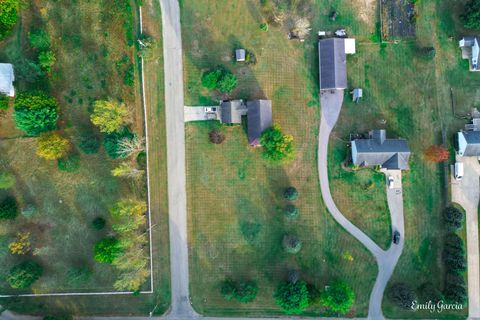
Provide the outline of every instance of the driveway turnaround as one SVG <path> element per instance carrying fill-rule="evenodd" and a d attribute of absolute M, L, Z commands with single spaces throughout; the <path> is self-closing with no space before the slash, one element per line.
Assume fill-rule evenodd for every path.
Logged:
<path fill-rule="evenodd" d="M 390 248 L 386 251 L 383 250 L 362 231 L 343 216 L 336 206 L 331 195 L 329 186 L 327 161 L 328 159 L 328 145 L 330 134 L 338 119 L 342 106 L 344 93 L 343 90 L 335 90 L 321 93 L 321 118 L 319 134 L 318 159 L 318 169 L 322 196 L 326 206 L 333 217 L 342 227 L 364 245 L 373 255 L 376 259 L 378 267 L 378 275 L 370 297 L 368 318 L 377 320 L 384 319 L 381 307 L 384 291 L 396 265 L 403 249 L 404 239 L 403 201 L 401 183 L 401 172 L 384 171 L 386 175 L 394 175 L 395 183 L 393 189 L 387 188 L 387 197 L 392 223 L 392 233 L 397 229 L 401 235 L 399 244 L 392 244 Z"/>
<path fill-rule="evenodd" d="M 480 166 L 476 157 L 462 157 L 457 155 L 456 161 L 464 163 L 464 175 L 462 179 L 458 181 L 451 177 L 452 185 L 452 201 L 459 204 L 465 209 L 466 213 L 467 245 L 467 261 L 468 267 L 467 271 L 468 281 L 468 305 L 469 309 L 468 314 L 470 319 L 480 319 L 480 273 L 479 250 L 478 219 L 478 206 L 480 198 L 480 185 L 479 181 L 480 173 Z"/>

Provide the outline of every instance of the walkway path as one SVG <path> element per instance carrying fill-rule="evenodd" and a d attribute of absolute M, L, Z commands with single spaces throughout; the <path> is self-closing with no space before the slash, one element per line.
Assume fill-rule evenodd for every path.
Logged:
<path fill-rule="evenodd" d="M 461 157 L 457 155 L 456 161 L 464 163 L 464 175 L 462 180 L 458 181 L 452 178 L 452 202 L 458 203 L 465 209 L 466 213 L 467 243 L 467 259 L 468 267 L 467 271 L 468 283 L 468 305 L 469 309 L 468 314 L 470 319 L 480 319 L 480 272 L 479 249 L 478 218 L 478 206 L 480 198 L 480 185 L 479 181 L 480 173 L 480 166 L 476 157 Z"/>
<path fill-rule="evenodd" d="M 321 120 L 319 133 L 318 166 L 319 176 L 322 195 L 326 206 L 336 221 L 367 248 L 372 253 L 376 259 L 379 271 L 370 299 L 368 318 L 378 320 L 384 318 L 382 312 L 381 305 L 385 288 L 393 272 L 403 248 L 404 225 L 403 218 L 403 202 L 401 184 L 401 176 L 399 172 L 394 173 L 399 176 L 400 184 L 397 184 L 395 189 L 387 189 L 387 198 L 389 206 L 392 224 L 392 230 L 398 230 L 402 236 L 399 244 L 391 246 L 389 250 L 384 251 L 363 232 L 344 217 L 335 204 L 330 191 L 328 176 L 328 145 L 330 134 L 338 119 L 341 109 L 343 101 L 343 90 L 337 90 L 332 93 L 328 92 L 321 94 Z"/>

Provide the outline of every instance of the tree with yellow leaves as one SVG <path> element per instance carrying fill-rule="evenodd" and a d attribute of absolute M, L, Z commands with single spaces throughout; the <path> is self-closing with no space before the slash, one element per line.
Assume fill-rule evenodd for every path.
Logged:
<path fill-rule="evenodd" d="M 17 235 L 15 242 L 10 243 L 9 245 L 9 249 L 12 254 L 24 255 L 28 253 L 31 249 L 31 245 L 29 237 L 30 237 L 30 233 L 28 232 L 18 232 Z"/>
<path fill-rule="evenodd" d="M 127 108 L 123 103 L 118 103 L 112 100 L 99 100 L 94 103 L 93 113 L 90 118 L 92 123 L 97 126 L 98 126 L 100 131 L 106 133 L 113 133 L 118 131 L 123 128 L 128 119 L 129 113 Z"/>
<path fill-rule="evenodd" d="M 66 139 L 61 136 L 57 133 L 51 132 L 47 132 L 41 134 L 37 142 L 37 155 L 47 160 L 56 160 L 63 157 L 67 155 L 71 147 L 70 142 Z"/>

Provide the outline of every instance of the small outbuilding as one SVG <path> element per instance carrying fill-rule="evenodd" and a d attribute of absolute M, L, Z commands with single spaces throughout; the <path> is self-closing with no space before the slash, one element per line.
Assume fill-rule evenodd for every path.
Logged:
<path fill-rule="evenodd" d="M 261 146 L 260 142 L 260 138 L 263 131 L 264 131 L 272 126 L 272 104 L 271 100 L 253 100 L 247 102 L 247 121 L 248 141 L 251 146 Z"/>
<path fill-rule="evenodd" d="M 220 107 L 220 117 L 221 123 L 226 124 L 241 124 L 242 116 L 245 116 L 247 113 L 247 108 L 243 101 L 244 100 L 232 100 L 230 101 L 222 101 Z"/>
<path fill-rule="evenodd" d="M 239 62 L 244 62 L 246 58 L 246 50 L 244 49 L 236 49 L 235 52 L 236 61 Z"/>
<path fill-rule="evenodd" d="M 7 96 L 12 97 L 15 95 L 15 90 L 13 85 L 14 79 L 15 81 L 14 74 L 13 64 L 4 63 L 0 63 L 0 93 Z"/>
<path fill-rule="evenodd" d="M 360 88 L 356 88 L 351 92 L 353 101 L 354 102 L 358 103 L 361 97 L 362 99 L 363 95 L 363 90 Z"/>
<path fill-rule="evenodd" d="M 459 41 L 459 46 L 462 52 L 462 59 L 469 59 L 469 67 L 470 71 L 480 71 L 478 63 L 480 56 L 480 48 L 479 44 L 480 38 L 471 36 L 466 36 Z"/>

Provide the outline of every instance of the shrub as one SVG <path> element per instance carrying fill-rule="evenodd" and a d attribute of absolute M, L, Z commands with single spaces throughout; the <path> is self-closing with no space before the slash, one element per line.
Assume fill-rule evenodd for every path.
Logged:
<path fill-rule="evenodd" d="M 114 237 L 107 237 L 95 243 L 94 252 L 94 257 L 97 262 L 111 264 L 116 258 L 120 256 L 122 252 L 122 248 L 119 240 Z"/>
<path fill-rule="evenodd" d="M 80 167 L 80 159 L 78 155 L 76 154 L 72 154 L 65 157 L 58 159 L 57 162 L 58 169 L 61 171 L 70 172 L 77 172 Z"/>
<path fill-rule="evenodd" d="M 440 145 L 433 145 L 429 147 L 424 151 L 424 156 L 426 160 L 433 162 L 442 162 L 448 160 L 449 156 L 449 154 L 448 150 L 444 147 Z"/>
<path fill-rule="evenodd" d="M 89 280 L 91 276 L 92 272 L 89 267 L 83 266 L 76 266 L 78 267 L 73 267 L 68 270 L 66 276 L 67 282 L 69 285 L 76 286 L 82 285 L 89 281 Z"/>
<path fill-rule="evenodd" d="M 95 230 L 101 230 L 105 227 L 106 223 L 106 221 L 105 219 L 101 217 L 97 217 L 92 221 L 92 225 Z"/>
<path fill-rule="evenodd" d="M 79 146 L 82 151 L 86 154 L 95 154 L 97 153 L 99 149 L 101 144 L 101 140 L 99 137 L 92 133 L 93 134 L 88 134 L 81 137 L 80 139 Z"/>
<path fill-rule="evenodd" d="M 45 72 L 49 73 L 51 70 L 56 61 L 56 58 L 54 52 L 50 50 L 46 51 L 44 51 L 40 53 L 38 58 L 39 60 L 39 65 Z"/>
<path fill-rule="evenodd" d="M 10 196 L 4 199 L 0 204 L 0 219 L 6 220 L 8 219 L 12 220 L 15 219 L 18 213 L 17 202 L 15 198 Z"/>
<path fill-rule="evenodd" d="M 421 57 L 427 60 L 430 60 L 434 58 L 436 54 L 436 51 L 434 47 L 422 47 L 417 49 Z"/>
<path fill-rule="evenodd" d="M 412 301 L 417 300 L 415 293 L 411 287 L 404 283 L 396 283 L 387 289 L 387 297 L 391 302 L 400 307 L 407 310 L 411 308 Z"/>
<path fill-rule="evenodd" d="M 133 63 L 130 63 L 125 71 L 123 82 L 126 86 L 128 86 L 132 87 L 135 83 L 135 67 Z"/>
<path fill-rule="evenodd" d="M 31 136 L 36 136 L 43 132 L 53 130 L 56 128 L 56 122 L 58 118 L 57 109 L 57 103 L 55 99 L 43 93 L 20 93 L 15 100 L 14 106 L 15 110 L 14 115 L 14 119 L 17 127 Z"/>
<path fill-rule="evenodd" d="M 465 28 L 472 29 L 480 29 L 480 0 L 471 0 L 465 4 L 465 8 L 464 13 L 460 16 L 461 20 L 463 23 Z"/>
<path fill-rule="evenodd" d="M 12 288 L 21 289 L 28 288 L 41 276 L 43 272 L 43 268 L 37 263 L 33 261 L 25 261 L 13 267 L 10 271 L 7 277 L 7 281 Z"/>
<path fill-rule="evenodd" d="M 444 209 L 443 216 L 446 227 L 451 231 L 454 231 L 458 229 L 462 226 L 463 218 L 463 213 L 458 209 L 454 207 L 448 207 Z"/>
<path fill-rule="evenodd" d="M 211 143 L 216 144 L 220 144 L 225 140 L 225 136 L 219 129 L 215 128 L 209 132 L 209 139 Z"/>
<path fill-rule="evenodd" d="M 9 97 L 1 95 L 0 96 L 0 110 L 7 110 L 9 106 L 9 101 L 10 101 Z"/>
<path fill-rule="evenodd" d="M 0 175 L 0 189 L 8 189 L 14 186 L 16 182 L 16 178 L 15 177 L 12 173 L 6 172 L 1 172 Z"/>
<path fill-rule="evenodd" d="M 142 151 L 138 153 L 136 160 L 138 166 L 141 170 L 145 170 L 147 166 L 147 155 L 145 151 Z"/>
<path fill-rule="evenodd" d="M 274 295 L 275 300 L 276 304 L 282 308 L 286 314 L 299 314 L 307 308 L 309 304 L 309 299 L 307 287 L 306 283 L 302 281 L 295 282 L 297 283 L 287 282 L 281 283 L 277 288 Z"/>
<path fill-rule="evenodd" d="M 126 156 L 120 152 L 120 144 L 123 139 L 134 139 L 135 135 L 128 130 L 129 129 L 125 127 L 122 131 L 109 134 L 105 136 L 104 141 L 104 146 L 107 153 L 110 157 L 114 159 L 119 158 L 123 158 Z"/>
<path fill-rule="evenodd" d="M 266 32 L 269 30 L 269 25 L 265 22 L 266 23 L 261 23 L 260 26 L 260 30 Z"/>
<path fill-rule="evenodd" d="M 285 209 L 285 216 L 289 219 L 294 219 L 298 217 L 299 212 L 298 208 L 294 205 L 287 205 Z"/>
<path fill-rule="evenodd" d="M 49 49 L 51 44 L 49 35 L 44 30 L 38 29 L 34 29 L 28 33 L 29 42 L 31 47 L 40 50 L 47 50 Z"/>
<path fill-rule="evenodd" d="M 210 90 L 216 89 L 223 93 L 228 93 L 232 91 L 237 85 L 237 80 L 236 76 L 229 71 L 221 67 L 217 67 L 216 69 L 207 71 L 203 73 L 202 78 L 202 86 Z"/>
<path fill-rule="evenodd" d="M 8 247 L 9 247 L 10 252 L 13 254 L 24 255 L 28 253 L 31 249 L 31 244 L 29 238 L 31 233 L 27 232 L 19 232 L 17 234 L 15 242 L 10 243 Z"/>
<path fill-rule="evenodd" d="M 281 130 L 279 126 L 274 126 L 262 132 L 260 139 L 260 143 L 263 147 L 263 152 L 262 156 L 267 160 L 271 161 L 275 163 L 280 163 L 292 159 L 294 155 L 293 141 L 293 137 L 289 135 L 284 135 Z"/>
<path fill-rule="evenodd" d="M 44 73 L 39 65 L 33 61 L 28 59 L 24 58 L 15 61 L 15 75 L 16 79 L 30 83 L 33 83 L 37 81 L 40 76 L 44 75 Z"/>
<path fill-rule="evenodd" d="M 93 112 L 90 118 L 92 123 L 97 126 L 98 126 L 100 131 L 106 133 L 112 133 L 120 131 L 124 126 L 127 121 L 128 116 L 128 112 L 127 107 L 123 104 L 115 102 L 112 100 L 99 100 L 94 103 Z"/>
<path fill-rule="evenodd" d="M 8 35 L 9 35 L 11 31 L 15 25 L 17 21 L 17 13 L 19 5 L 19 0 L 4 0 L 0 2 L 0 40 L 4 39 Z"/>
<path fill-rule="evenodd" d="M 258 290 L 258 286 L 256 282 L 252 281 L 243 281 L 239 283 L 238 282 L 235 293 L 235 298 L 241 303 L 248 303 L 254 300 L 256 297 Z"/>
<path fill-rule="evenodd" d="M 296 188 L 292 186 L 287 188 L 286 188 L 284 192 L 284 198 L 290 201 L 293 201 L 297 199 L 299 195 L 299 194 Z"/>
<path fill-rule="evenodd" d="M 349 311 L 355 300 L 355 295 L 351 287 L 350 287 L 345 283 L 341 281 L 337 281 L 327 288 L 325 290 L 321 295 L 320 302 L 326 307 L 335 312 L 342 313 L 346 313 Z"/>
<path fill-rule="evenodd" d="M 223 281 L 221 285 L 221 293 L 224 298 L 228 301 L 235 299 L 236 285 L 234 281 L 230 279 L 227 279 Z"/>
<path fill-rule="evenodd" d="M 37 141 L 37 155 L 47 160 L 56 160 L 65 156 L 66 156 L 71 147 L 70 142 L 66 139 L 56 133 L 51 132 L 47 132 L 41 134 Z"/>
<path fill-rule="evenodd" d="M 451 234 L 446 237 L 444 247 L 442 254 L 443 260 L 448 271 L 462 271 L 466 270 L 466 265 L 464 248 L 462 239 L 458 235 L 454 234 Z"/>
<path fill-rule="evenodd" d="M 292 235 L 285 235 L 282 243 L 284 248 L 287 253 L 295 254 L 297 253 L 301 250 L 302 246 L 302 242 L 296 236 Z"/>
<path fill-rule="evenodd" d="M 462 304 L 467 300 L 467 293 L 466 286 L 464 278 L 460 275 L 455 273 L 447 273 L 445 281 L 444 295 L 446 300 L 451 303 L 455 303 Z"/>
<path fill-rule="evenodd" d="M 235 75 L 228 71 L 226 71 L 218 82 L 217 85 L 218 90 L 223 93 L 230 93 L 237 85 L 237 79 Z"/>
<path fill-rule="evenodd" d="M 222 74 L 221 70 L 217 69 L 218 70 L 214 70 L 208 71 L 203 73 L 202 78 L 202 86 L 210 90 L 213 90 L 217 88 L 217 84 L 221 78 Z"/>

